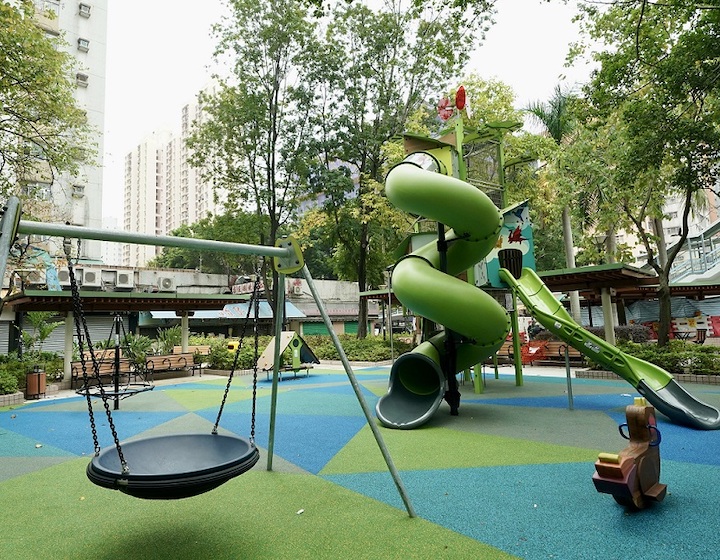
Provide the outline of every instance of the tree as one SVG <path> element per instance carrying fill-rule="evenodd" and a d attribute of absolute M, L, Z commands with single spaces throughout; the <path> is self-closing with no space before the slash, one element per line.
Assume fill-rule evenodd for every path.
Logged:
<path fill-rule="evenodd" d="M 560 197 L 556 186 L 550 179 L 545 167 L 538 166 L 538 162 L 546 162 L 555 157 L 559 148 L 550 137 L 525 131 L 519 134 L 507 136 L 506 161 L 505 177 L 508 202 L 515 203 L 528 200 L 531 220 L 533 224 L 533 234 L 536 266 L 538 270 L 552 270 L 566 267 L 563 238 Z"/>
<path fill-rule="evenodd" d="M 322 177 L 322 181 L 314 183 L 317 194 L 325 194 L 332 189 L 341 188 L 325 199 L 323 207 L 334 228 L 336 254 L 354 265 L 344 273 L 357 282 L 361 292 L 373 284 L 373 258 L 379 263 L 375 250 L 387 250 L 387 232 L 381 224 L 390 224 L 393 218 L 382 193 L 384 176 L 388 169 L 388 155 L 384 148 L 385 143 L 403 132 L 410 116 L 439 93 L 462 66 L 480 31 L 480 25 L 472 21 L 462 28 L 444 12 L 406 2 L 387 2 L 382 10 L 376 11 L 358 3 L 339 5 L 332 13 L 324 43 L 303 86 L 308 105 L 316 108 L 313 132 L 316 160 L 326 171 L 311 170 L 310 176 Z M 358 338 L 366 336 L 367 308 L 364 300 L 360 305 Z M 351 182 L 331 179 L 332 174 L 342 174 Z"/>
<path fill-rule="evenodd" d="M 14 194 L 25 198 L 34 196 L 31 185 L 41 179 L 43 183 L 52 184 L 54 177 L 63 172 L 75 173 L 79 164 L 93 154 L 89 140 L 89 129 L 84 111 L 78 107 L 73 97 L 74 84 L 69 77 L 74 76 L 73 58 L 59 48 L 61 39 L 48 36 L 35 22 L 34 2 L 24 0 L 16 3 L 0 2 L 0 118 L 0 194 L 4 197 Z"/>
<path fill-rule="evenodd" d="M 193 269 L 206 273 L 225 274 L 229 277 L 233 275 L 249 275 L 257 272 L 256 258 L 252 256 L 223 253 L 194 251 L 189 249 L 172 247 L 166 247 L 157 257 L 147 264 L 152 267 Z M 259 244 L 259 232 L 263 226 L 258 224 L 258 216 L 239 210 L 234 210 L 218 216 L 209 216 L 192 225 L 184 225 L 172 232 L 175 236 L 254 244 Z"/>
<path fill-rule="evenodd" d="M 227 192 L 226 208 L 251 209 L 257 219 L 259 244 L 274 245 L 283 226 L 292 214 L 303 193 L 304 140 L 308 132 L 308 114 L 312 107 L 298 102 L 293 82 L 306 74 L 303 65 L 311 62 L 305 51 L 316 52 L 313 43 L 314 24 L 307 18 L 304 8 L 295 0 L 286 1 L 274 0 L 259 3 L 248 0 L 229 0 L 230 15 L 224 22 L 215 26 L 214 33 L 218 40 L 215 57 L 231 69 L 230 77 L 218 80 L 216 91 L 200 95 L 200 103 L 207 117 L 201 122 L 196 123 L 187 143 L 192 152 L 191 164 L 198 167 L 204 180 L 210 181 Z M 277 274 L 272 268 L 273 292 L 268 298 L 274 308 L 278 289 Z"/>
<path fill-rule="evenodd" d="M 551 98 L 546 102 L 533 102 L 527 107 L 527 111 L 543 126 L 546 132 L 559 147 L 568 142 L 575 128 L 575 121 L 573 117 L 571 108 L 575 99 L 574 95 L 557 85 Z M 570 205 L 564 204 L 562 211 L 562 224 L 567 268 L 575 268 L 575 261 L 573 235 L 570 214 Z M 579 295 L 577 291 L 571 291 L 570 295 L 571 313 L 576 322 L 580 320 L 580 310 Z"/>
<path fill-rule="evenodd" d="M 632 223 L 647 252 L 647 263 L 658 274 L 660 311 L 659 345 L 667 343 L 671 318 L 669 280 L 670 269 L 688 234 L 689 218 L 694 202 L 704 191 L 716 188 L 720 155 L 718 59 L 720 61 L 720 9 L 714 6 L 675 0 L 652 2 L 646 0 L 600 7 L 589 4 L 582 5 L 583 31 L 594 47 L 579 45 L 576 52 L 591 52 L 599 66 L 585 92 L 594 111 L 587 124 L 607 123 L 605 130 L 597 127 L 598 133 L 613 134 L 612 163 L 603 175 L 607 195 Z M 646 225 L 648 221 L 662 218 L 662 204 L 666 196 L 679 196 L 683 199 L 682 226 L 679 241 L 667 255 L 667 260 L 658 258 L 659 239 Z"/>
<path fill-rule="evenodd" d="M 21 335 L 22 347 L 26 354 L 37 359 L 42 354 L 42 346 L 56 328 L 65 324 L 61 321 L 49 321 L 56 314 L 52 312 L 48 312 L 30 311 L 25 316 L 28 323 L 32 328 L 32 332 L 25 330 L 21 330 Z"/>

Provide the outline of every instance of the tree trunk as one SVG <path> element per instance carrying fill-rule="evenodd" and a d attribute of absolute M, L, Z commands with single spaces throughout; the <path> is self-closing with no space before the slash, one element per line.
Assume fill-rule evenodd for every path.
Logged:
<path fill-rule="evenodd" d="M 657 238 L 658 258 L 658 262 L 662 270 L 666 268 L 668 259 L 667 250 L 667 246 L 665 240 L 663 224 L 662 219 L 656 218 L 653 221 L 653 226 L 654 232 Z"/>
<path fill-rule="evenodd" d="M 658 339 L 658 347 L 666 346 L 669 340 L 670 327 L 672 319 L 671 308 L 671 298 L 667 275 L 664 274 L 659 276 L 659 286 L 657 295 L 659 304 L 659 316 Z"/>
<path fill-rule="evenodd" d="M 617 246 L 616 236 L 616 232 L 614 227 L 610 227 L 607 232 L 606 243 L 606 252 L 607 262 L 611 264 L 616 262 Z"/>
<path fill-rule="evenodd" d="M 360 293 L 366 291 L 367 285 L 367 254 L 369 243 L 368 234 L 368 225 L 364 222 L 361 227 L 360 240 L 360 246 L 358 264 L 358 285 Z M 357 339 L 363 339 L 367 337 L 368 307 L 366 299 L 359 299 L 358 316 L 358 320 Z M 391 308 L 388 312 L 391 313 Z M 390 335 L 393 335 L 391 330 Z"/>
<path fill-rule="evenodd" d="M 574 245 L 570 217 L 569 207 L 565 206 L 562 213 L 563 229 L 567 268 L 575 268 Z M 571 291 L 569 294 L 571 315 L 576 322 L 580 323 L 581 319 L 579 296 L 578 291 Z"/>

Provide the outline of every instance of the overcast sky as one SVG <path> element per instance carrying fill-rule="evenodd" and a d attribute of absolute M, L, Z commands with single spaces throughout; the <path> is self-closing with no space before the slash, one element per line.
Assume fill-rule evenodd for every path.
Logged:
<path fill-rule="evenodd" d="M 174 0 L 109 0 L 106 87 L 105 155 L 103 216 L 122 218 L 123 157 L 154 130 L 179 128 L 181 110 L 209 80 L 213 45 L 209 31 L 212 24 L 220 21 L 223 13 L 221 0 L 190 2 Z M 587 76 L 586 68 L 569 70 L 563 67 L 568 45 L 576 34 L 571 20 L 574 10 L 557 0 L 548 4 L 539 0 L 497 0 L 497 24 L 489 31 L 486 41 L 478 50 L 469 69 L 484 78 L 498 78 L 514 88 L 518 107 L 526 106 L 529 101 L 548 99 L 562 75 L 567 75 L 566 83 L 571 85 Z"/>

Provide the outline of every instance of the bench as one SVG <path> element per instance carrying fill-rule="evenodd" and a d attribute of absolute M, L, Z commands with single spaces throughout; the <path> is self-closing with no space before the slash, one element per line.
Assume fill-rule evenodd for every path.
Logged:
<path fill-rule="evenodd" d="M 544 350 L 544 357 L 537 361 L 537 365 L 565 365 L 565 352 L 567 348 L 569 361 L 571 365 L 586 365 L 586 358 L 580 351 L 564 342 L 556 341 L 547 341 Z"/>
<path fill-rule="evenodd" d="M 98 367 L 96 372 L 91 358 L 89 356 L 85 362 L 85 370 L 89 382 L 95 380 L 95 384 L 103 384 L 113 378 L 116 372 L 114 357 L 104 357 L 99 360 L 96 355 L 96 359 Z M 83 383 L 83 370 L 81 361 L 75 361 L 71 363 L 71 389 L 75 389 L 77 385 Z M 120 361 L 118 374 L 122 377 L 127 377 L 136 374 L 129 359 L 120 357 Z"/>
<path fill-rule="evenodd" d="M 305 377 L 309 377 L 309 370 L 313 368 L 313 364 L 301 364 L 301 367 L 294 367 L 291 365 L 287 365 L 283 366 L 278 369 L 278 380 L 281 381 L 283 380 L 283 372 L 293 372 L 293 378 L 297 378 L 300 371 L 305 370 Z M 270 381 L 270 376 L 273 372 L 273 369 L 265 370 L 266 374 L 266 380 Z"/>
<path fill-rule="evenodd" d="M 153 373 L 191 369 L 193 365 L 193 354 L 189 353 L 182 353 L 180 354 L 172 354 L 151 356 L 146 359 L 145 366 L 148 372 Z"/>
<path fill-rule="evenodd" d="M 501 347 L 496 353 L 497 359 L 498 364 L 508 364 L 514 362 L 514 357 L 513 344 L 512 340 L 506 340 Z M 493 364 L 493 355 L 490 355 L 485 361 L 486 364 Z"/>
<path fill-rule="evenodd" d="M 202 376 L 202 370 L 210 365 L 201 359 L 196 358 L 199 356 L 206 356 L 210 355 L 211 345 L 188 345 L 186 353 L 193 354 L 193 359 L 189 361 L 189 366 L 192 372 L 192 376 L 194 376 L 196 371 Z M 182 346 L 173 346 L 173 354 L 183 354 Z"/>

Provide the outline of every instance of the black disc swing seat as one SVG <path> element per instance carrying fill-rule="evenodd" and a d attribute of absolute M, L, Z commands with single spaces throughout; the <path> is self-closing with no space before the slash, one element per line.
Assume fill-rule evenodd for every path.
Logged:
<path fill-rule="evenodd" d="M 101 450 L 99 445 L 90 393 L 85 391 L 96 454 L 86 468 L 87 478 L 97 486 L 117 490 L 135 497 L 147 499 L 179 499 L 195 496 L 213 489 L 251 469 L 259 461 L 259 451 L 254 441 L 257 383 L 258 336 L 257 328 L 259 283 L 257 279 L 253 293 L 241 336 L 241 345 L 250 316 L 250 311 L 254 306 L 255 358 L 250 439 L 231 434 L 219 434 L 217 430 L 238 360 L 240 346 L 237 350 L 214 427 L 210 433 L 189 433 L 161 435 L 120 442 L 116 430 L 108 402 L 113 392 L 106 392 L 100 383 L 97 394 L 102 400 L 115 445 Z M 84 317 L 81 301 L 70 256 L 69 244 L 65 243 L 80 355 L 83 356 L 83 339 L 87 341 L 96 374 L 97 366 Z M 88 385 L 88 375 L 83 361 L 84 382 Z"/>
<path fill-rule="evenodd" d="M 86 470 L 88 478 L 95 484 L 102 487 L 119 490 L 134 497 L 149 499 L 176 499 L 194 496 L 211 490 L 251 469 L 259 459 L 259 450 L 248 440 L 238 436 L 207 433 L 166 435 L 138 439 L 122 443 L 122 451 L 128 465 L 132 465 L 132 471 L 125 474 L 115 446 L 106 448 L 93 458 Z"/>

